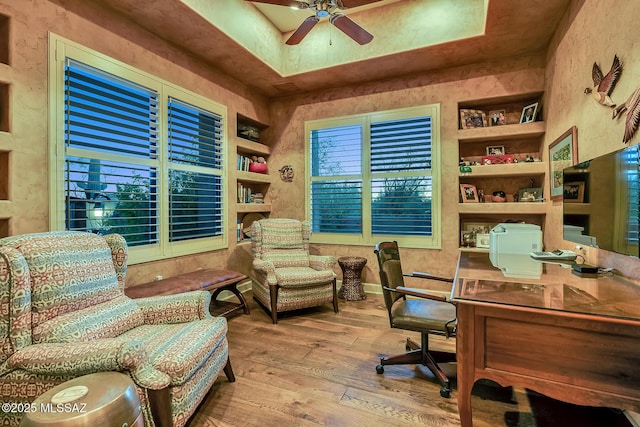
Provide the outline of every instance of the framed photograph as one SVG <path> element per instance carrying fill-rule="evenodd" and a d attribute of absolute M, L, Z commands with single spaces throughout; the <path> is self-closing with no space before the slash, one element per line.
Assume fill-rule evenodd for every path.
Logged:
<path fill-rule="evenodd" d="M 572 182 L 568 183 L 563 183 L 563 198 L 565 203 L 583 203 L 584 199 L 585 182 Z"/>
<path fill-rule="evenodd" d="M 463 231 L 473 232 L 477 234 L 488 234 L 495 225 L 495 223 L 475 222 L 463 222 L 462 227 Z"/>
<path fill-rule="evenodd" d="M 505 155 L 505 150 L 504 146 L 487 146 L 486 149 L 486 155 L 489 156 L 498 156 Z"/>
<path fill-rule="evenodd" d="M 460 190 L 462 198 L 463 203 L 478 203 L 479 201 L 476 186 L 471 184 L 460 184 Z"/>
<path fill-rule="evenodd" d="M 490 126 L 494 126 L 505 125 L 506 123 L 506 112 L 503 108 L 502 110 L 494 110 L 489 112 L 489 124 Z"/>
<path fill-rule="evenodd" d="M 527 123 L 534 122 L 535 120 L 538 106 L 538 102 L 531 104 L 524 107 L 522 113 L 520 121 L 520 123 Z"/>
<path fill-rule="evenodd" d="M 489 248 L 490 246 L 490 234 L 486 233 L 480 233 L 476 234 L 476 247 L 479 248 Z"/>
<path fill-rule="evenodd" d="M 521 202 L 543 202 L 543 192 L 542 188 L 525 188 L 519 190 L 519 194 L 518 201 Z"/>
<path fill-rule="evenodd" d="M 461 125 L 462 129 L 466 129 L 482 127 L 487 127 L 486 115 L 483 111 L 479 110 L 465 109 L 460 109 L 460 113 Z"/>
<path fill-rule="evenodd" d="M 577 127 L 573 126 L 553 142 L 549 146 L 550 182 L 550 196 L 551 200 L 562 199 L 564 190 L 563 183 L 563 169 L 576 164 L 578 160 L 577 145 Z"/>

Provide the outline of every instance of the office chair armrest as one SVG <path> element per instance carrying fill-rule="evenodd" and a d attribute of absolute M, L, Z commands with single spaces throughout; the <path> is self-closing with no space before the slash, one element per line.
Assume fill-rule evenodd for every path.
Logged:
<path fill-rule="evenodd" d="M 453 279 L 449 278 L 431 275 L 431 274 L 423 272 L 412 272 L 414 273 L 407 274 L 403 274 L 403 276 L 408 277 L 413 277 L 426 279 L 433 280 L 442 281 L 446 282 L 453 283 Z"/>
<path fill-rule="evenodd" d="M 399 293 L 403 295 L 406 295 L 438 301 L 445 302 L 450 302 L 446 296 L 429 293 L 425 291 L 418 289 L 412 288 L 408 288 L 401 286 L 399 286 L 394 289 L 385 287 L 385 291 L 386 290 Z"/>

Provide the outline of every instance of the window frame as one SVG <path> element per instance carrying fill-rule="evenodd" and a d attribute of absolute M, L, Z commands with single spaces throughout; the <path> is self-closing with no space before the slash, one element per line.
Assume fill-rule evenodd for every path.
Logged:
<path fill-rule="evenodd" d="M 158 243 L 129 247 L 129 264 L 133 264 L 204 252 L 228 247 L 228 170 L 227 163 L 229 146 L 227 134 L 228 122 L 227 107 L 103 54 L 52 33 L 49 33 L 49 169 L 50 176 L 49 230 L 65 230 L 64 164 L 66 156 L 89 156 L 94 151 L 70 148 L 67 152 L 65 145 L 64 106 L 64 85 L 65 63 L 67 58 L 71 59 L 156 91 L 158 95 L 158 159 L 143 159 L 138 163 L 158 167 Z M 221 138 L 221 169 L 217 173 L 222 179 L 221 194 L 222 232 L 221 236 L 207 237 L 173 242 L 169 242 L 169 199 L 168 176 L 170 168 L 176 169 L 176 164 L 169 163 L 167 134 L 168 118 L 168 100 L 172 97 L 220 116 L 222 121 Z M 179 165 L 177 169 L 190 172 L 202 172 L 203 167 L 188 165 Z M 102 157 L 108 160 L 123 161 L 122 156 L 107 154 Z"/>
<path fill-rule="evenodd" d="M 360 176 L 362 183 L 362 233 L 358 235 L 351 234 L 312 232 L 311 243 L 350 245 L 372 245 L 383 240 L 395 240 L 404 247 L 431 249 L 442 249 L 441 228 L 441 161 L 440 114 L 440 104 L 429 104 L 420 106 L 322 119 L 305 121 L 305 164 L 307 173 L 305 175 L 305 216 L 307 220 L 311 220 L 311 186 L 313 181 L 321 180 L 311 176 L 312 171 L 311 166 L 311 131 L 344 126 L 360 125 L 362 129 L 362 172 Z M 432 126 L 431 149 L 432 207 L 432 236 L 417 236 L 372 234 L 371 191 L 371 182 L 375 179 L 382 178 L 386 176 L 403 177 L 409 177 L 416 176 L 415 172 L 399 173 L 371 173 L 371 160 L 370 123 L 404 119 L 430 115 Z M 342 176 L 332 176 L 331 179 L 340 179 Z"/>

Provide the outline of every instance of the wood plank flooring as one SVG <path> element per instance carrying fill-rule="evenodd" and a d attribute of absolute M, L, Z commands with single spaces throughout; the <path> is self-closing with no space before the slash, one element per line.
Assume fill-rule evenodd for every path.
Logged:
<path fill-rule="evenodd" d="M 419 340 L 419 334 L 390 328 L 382 296 L 369 294 L 365 301 L 340 301 L 340 313 L 334 313 L 330 305 L 283 315 L 277 325 L 272 325 L 268 315 L 248 294 L 252 315 L 237 315 L 230 319 L 228 336 L 231 361 L 236 377 L 236 383 L 229 383 L 224 375 L 219 378 L 189 423 L 189 427 L 212 426 L 226 427 L 277 426 L 343 426 L 366 427 L 389 426 L 459 426 L 454 381 L 451 399 L 440 398 L 439 386 L 426 368 L 410 365 L 385 367 L 384 375 L 376 374 L 375 367 L 380 357 L 403 352 L 406 336 Z M 478 383 L 474 389 L 473 404 L 474 427 L 515 426 L 546 426 L 615 427 L 630 426 L 622 413 L 608 409 L 575 407 L 519 390 Z M 455 340 L 433 337 L 434 349 L 451 350 L 455 349 Z M 446 372 L 455 377 L 455 365 L 449 365 Z"/>

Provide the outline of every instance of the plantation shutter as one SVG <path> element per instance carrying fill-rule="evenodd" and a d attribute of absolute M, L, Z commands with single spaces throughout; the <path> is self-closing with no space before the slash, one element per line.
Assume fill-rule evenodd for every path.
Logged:
<path fill-rule="evenodd" d="M 168 152 L 170 189 L 169 198 L 169 241 L 173 242 L 188 239 L 221 236 L 223 232 L 223 203 L 222 174 L 223 170 L 222 141 L 222 120 L 221 116 L 170 97 L 168 103 Z"/>
<path fill-rule="evenodd" d="M 356 234 L 362 233 L 362 127 L 358 125 L 350 125 L 311 131 L 310 139 L 311 159 L 311 224 L 313 232 Z"/>
<path fill-rule="evenodd" d="M 65 63 L 64 85 L 65 153 L 64 185 L 65 189 L 65 229 L 87 231 L 103 234 L 120 232 L 130 245 L 158 243 L 158 194 L 157 190 L 158 168 L 158 95 L 155 91 L 69 59 Z"/>
<path fill-rule="evenodd" d="M 432 236 L 432 182 L 431 165 L 432 129 L 430 116 L 371 123 L 370 127 L 371 177 L 371 199 L 372 235 L 403 235 Z"/>
<path fill-rule="evenodd" d="M 627 222 L 625 228 L 626 244 L 636 246 L 639 244 L 639 223 L 640 219 L 639 202 L 640 198 L 639 175 L 640 161 L 638 147 L 634 146 L 625 150 L 623 159 L 624 163 L 624 177 L 623 182 L 626 182 L 627 218 Z"/>

